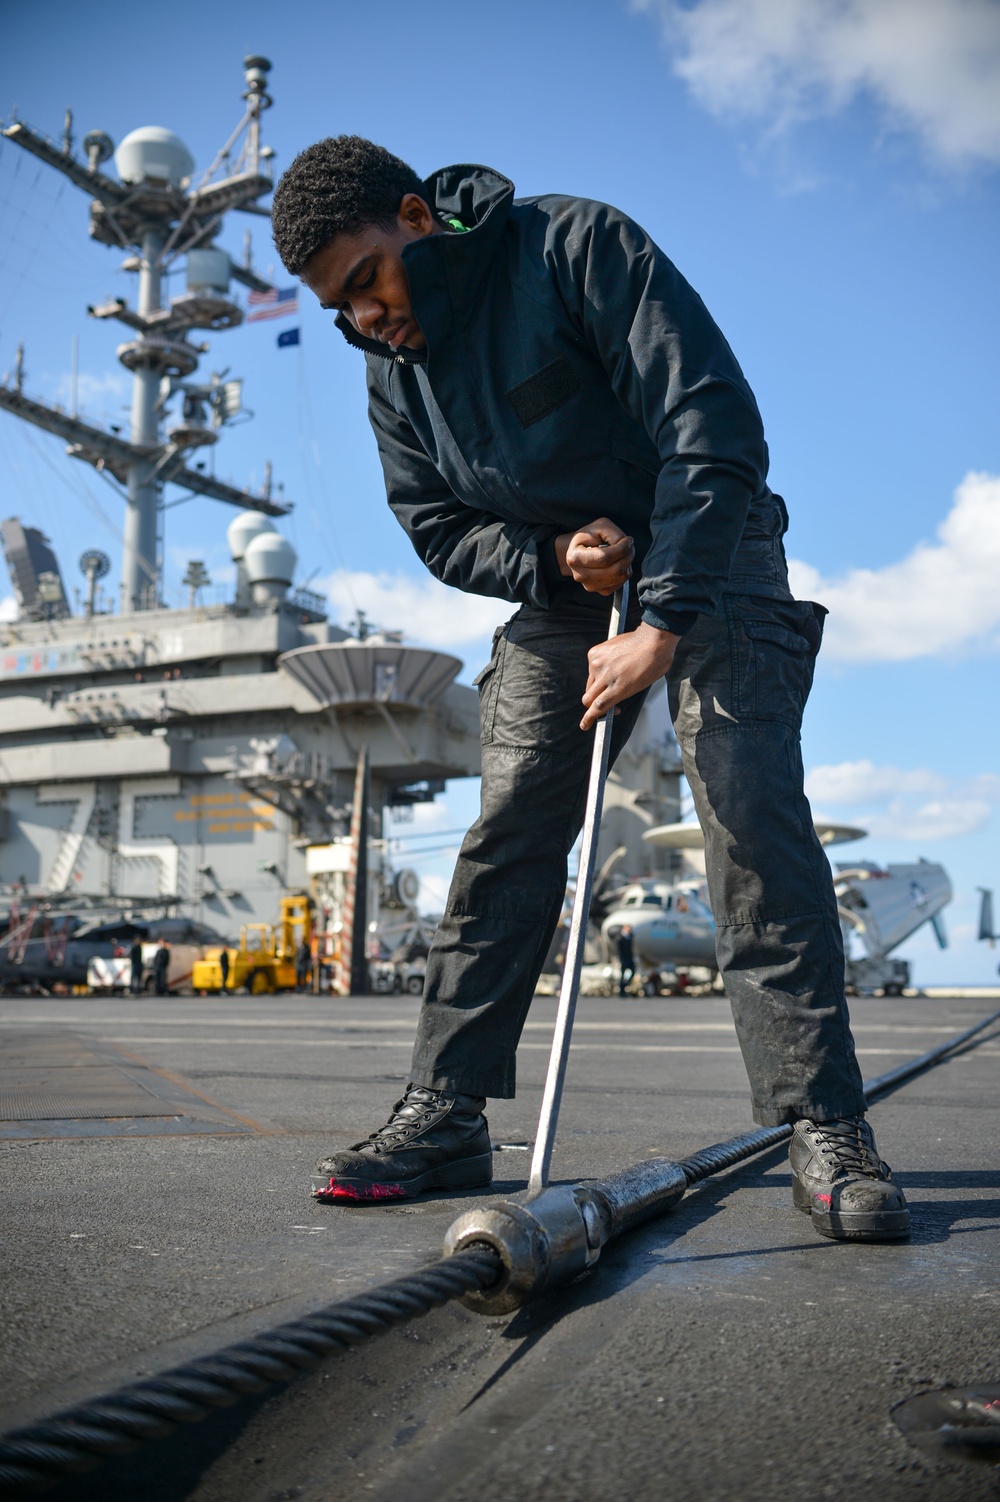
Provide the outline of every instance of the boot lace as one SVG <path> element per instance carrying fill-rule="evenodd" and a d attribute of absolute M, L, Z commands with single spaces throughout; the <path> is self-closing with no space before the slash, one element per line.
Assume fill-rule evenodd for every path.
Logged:
<path fill-rule="evenodd" d="M 441 1097 L 439 1093 L 421 1088 L 417 1090 L 408 1090 L 405 1096 L 394 1104 L 389 1120 L 364 1140 L 377 1148 L 405 1140 L 423 1124 L 432 1121 L 440 1107 Z M 352 1150 L 362 1147 L 366 1143 L 358 1143 Z"/>
<path fill-rule="evenodd" d="M 871 1130 L 863 1117 L 834 1120 L 811 1124 L 817 1149 L 826 1161 L 835 1165 L 838 1172 L 846 1174 L 857 1173 L 870 1177 L 883 1177 L 883 1165 L 875 1149 Z"/>

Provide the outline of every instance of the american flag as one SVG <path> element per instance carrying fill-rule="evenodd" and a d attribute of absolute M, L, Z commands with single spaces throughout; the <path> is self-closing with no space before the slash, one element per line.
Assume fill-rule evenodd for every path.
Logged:
<path fill-rule="evenodd" d="M 248 306 L 251 310 L 247 315 L 247 323 L 251 322 L 275 319 L 298 314 L 298 287 L 283 289 L 271 288 L 264 292 L 251 290 L 248 297 Z"/>

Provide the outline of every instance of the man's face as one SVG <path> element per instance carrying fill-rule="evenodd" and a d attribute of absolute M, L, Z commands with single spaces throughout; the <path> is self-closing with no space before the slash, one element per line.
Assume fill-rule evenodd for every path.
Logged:
<path fill-rule="evenodd" d="M 301 280 L 317 295 L 322 307 L 341 313 L 358 333 L 393 348 L 424 349 L 427 343 L 413 313 L 408 279 L 401 255 L 404 247 L 411 242 L 442 231 L 427 204 L 414 193 L 403 197 L 395 225 L 389 230 L 372 225 L 354 233 L 341 232 L 312 256 L 301 273 Z"/>

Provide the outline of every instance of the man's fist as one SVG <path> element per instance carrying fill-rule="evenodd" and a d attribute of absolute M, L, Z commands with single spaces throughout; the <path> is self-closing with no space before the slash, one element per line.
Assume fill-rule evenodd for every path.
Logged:
<path fill-rule="evenodd" d="M 612 594 L 630 577 L 634 555 L 634 541 L 606 516 L 573 533 L 564 533 L 556 537 L 554 544 L 560 572 L 564 577 L 571 577 L 588 591 L 607 596 Z"/>

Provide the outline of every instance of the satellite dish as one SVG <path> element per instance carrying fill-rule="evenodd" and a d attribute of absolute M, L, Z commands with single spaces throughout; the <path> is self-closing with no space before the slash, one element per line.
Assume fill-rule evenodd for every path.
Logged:
<path fill-rule="evenodd" d="M 79 561 L 80 571 L 89 579 L 98 580 L 104 577 L 110 572 L 111 562 L 109 558 L 103 551 L 96 549 L 89 549 L 82 554 Z"/>
<path fill-rule="evenodd" d="M 107 555 L 99 549 L 91 549 L 84 552 L 79 559 L 79 566 L 88 582 L 86 613 L 88 619 L 93 616 L 95 609 L 97 581 L 110 573 L 111 562 Z"/>
<path fill-rule="evenodd" d="M 110 137 L 104 131 L 94 130 L 87 133 L 83 141 L 83 146 L 88 158 L 89 167 L 92 172 L 96 172 L 97 168 L 106 161 L 110 159 L 114 151 L 114 144 Z"/>

